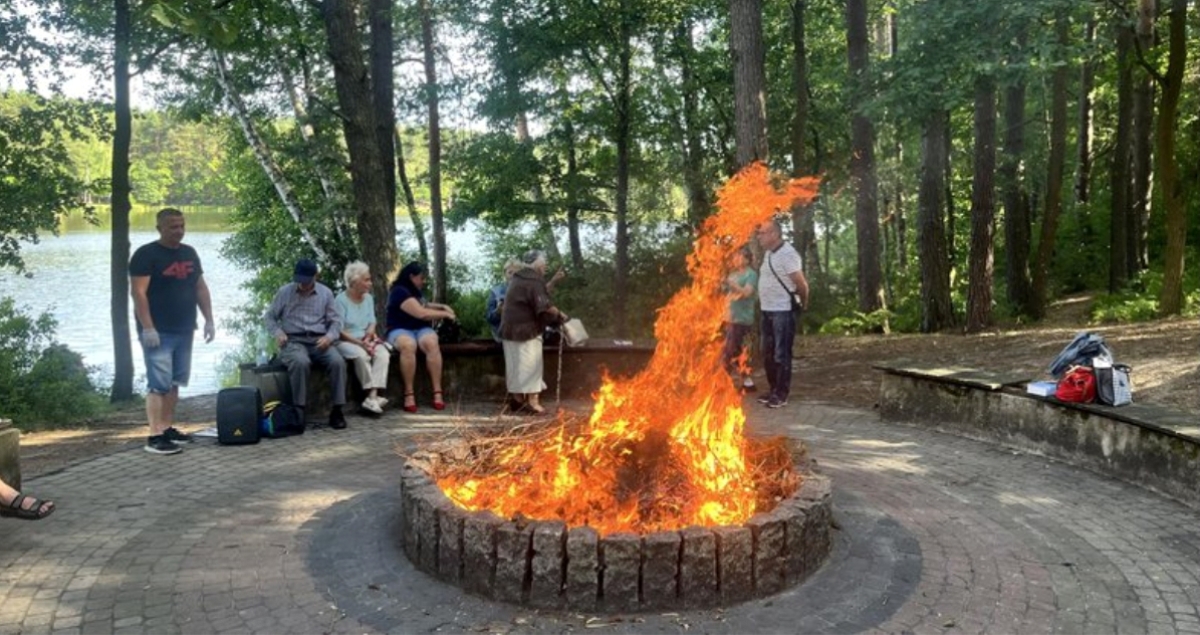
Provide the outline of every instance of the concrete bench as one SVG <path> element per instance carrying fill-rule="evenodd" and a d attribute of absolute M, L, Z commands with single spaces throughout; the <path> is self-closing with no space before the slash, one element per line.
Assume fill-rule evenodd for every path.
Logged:
<path fill-rule="evenodd" d="M 645 368 L 653 353 L 653 343 L 646 341 L 624 341 L 609 339 L 591 339 L 583 347 L 563 347 L 561 395 L 565 398 L 586 398 L 599 389 L 605 369 L 613 377 L 631 376 Z M 491 340 L 470 340 L 441 346 L 443 365 L 442 382 L 445 399 L 450 403 L 460 399 L 483 400 L 494 399 L 498 405 L 506 393 L 504 357 L 500 344 Z M 240 384 L 260 386 L 265 400 L 290 397 L 290 389 L 282 364 L 259 368 L 252 364 L 241 364 L 240 369 Z M 314 367 L 309 382 L 309 401 L 306 414 L 310 419 L 328 414 L 331 397 L 329 383 L 324 369 Z M 557 344 L 544 347 L 544 379 L 548 388 L 543 398 L 553 398 L 559 371 L 559 350 Z M 425 410 L 432 401 L 432 390 L 423 355 L 418 354 L 417 369 L 414 386 L 419 405 Z M 390 408 L 402 405 L 404 393 L 397 354 L 393 353 L 386 394 L 391 401 Z M 361 402 L 363 391 L 352 369 L 348 368 L 347 402 L 353 406 Z"/>
<path fill-rule="evenodd" d="M 20 431 L 12 423 L 11 419 L 0 419 L 0 478 L 15 489 L 19 490 L 21 486 L 21 474 L 19 460 L 19 449 Z"/>
<path fill-rule="evenodd" d="M 900 362 L 873 366 L 883 372 L 879 404 L 882 420 L 909 423 L 972 438 L 994 442 L 1060 459 L 1165 493 L 1190 504 L 1200 505 L 1200 413 L 1184 413 L 1154 404 L 1136 402 L 1121 407 L 1068 403 L 1029 394 L 1024 390 L 1031 377 L 1017 373 L 991 373 L 970 368 L 934 367 Z"/>

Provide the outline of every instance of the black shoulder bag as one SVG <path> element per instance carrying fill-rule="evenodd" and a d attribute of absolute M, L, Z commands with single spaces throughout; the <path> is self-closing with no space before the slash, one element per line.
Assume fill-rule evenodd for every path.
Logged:
<path fill-rule="evenodd" d="M 770 251 L 765 256 L 769 267 L 772 273 L 782 287 L 788 295 L 790 299 L 792 312 L 799 315 L 803 309 L 803 305 L 798 296 L 794 291 L 789 290 L 787 285 L 783 281 L 774 268 L 772 260 L 770 256 Z"/>

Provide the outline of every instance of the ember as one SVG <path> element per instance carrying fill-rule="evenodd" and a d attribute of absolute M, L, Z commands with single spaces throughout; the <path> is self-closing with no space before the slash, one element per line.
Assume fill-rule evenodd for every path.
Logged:
<path fill-rule="evenodd" d="M 787 497 L 800 485 L 785 443 L 747 440 L 740 396 L 720 364 L 721 326 L 727 301 L 720 289 L 729 258 L 774 211 L 815 197 L 817 179 L 793 180 L 777 191 L 764 165 L 753 163 L 728 182 L 718 194 L 718 213 L 706 220 L 687 260 L 691 283 L 676 294 L 660 312 L 654 328 L 658 346 L 646 370 L 634 377 L 618 381 L 606 380 L 598 393 L 593 412 L 585 423 L 564 418 L 537 433 L 498 439 L 494 443 L 473 446 L 483 460 L 442 466 L 436 475 L 438 485 L 451 500 L 467 510 L 491 510 L 502 518 L 561 519 L 571 526 L 591 526 L 604 535 L 616 532 L 653 532 L 687 527 L 739 524 L 749 519 L 764 502 Z"/>

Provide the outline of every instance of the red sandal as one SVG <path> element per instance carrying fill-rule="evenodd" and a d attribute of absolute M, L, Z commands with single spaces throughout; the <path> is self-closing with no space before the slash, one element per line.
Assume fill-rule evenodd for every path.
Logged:
<path fill-rule="evenodd" d="M 415 413 L 418 409 L 416 402 L 414 393 L 410 392 L 404 395 L 404 399 L 405 403 L 402 407 L 404 411 L 411 413 Z M 411 404 L 408 403 L 410 399 L 413 400 Z"/>
<path fill-rule="evenodd" d="M 445 409 L 445 404 L 442 398 L 442 391 L 433 391 L 433 397 L 432 407 L 436 410 L 440 411 Z"/>

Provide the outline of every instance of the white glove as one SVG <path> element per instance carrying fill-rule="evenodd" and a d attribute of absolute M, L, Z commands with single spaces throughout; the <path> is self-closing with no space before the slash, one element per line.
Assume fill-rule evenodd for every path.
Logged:
<path fill-rule="evenodd" d="M 155 348 L 159 347 L 161 343 L 159 334 L 155 329 L 152 328 L 148 329 L 143 329 L 141 336 L 141 342 L 144 348 Z"/>
<path fill-rule="evenodd" d="M 215 325 L 210 321 L 205 323 L 203 332 L 205 341 L 207 343 L 212 342 L 215 337 Z"/>

